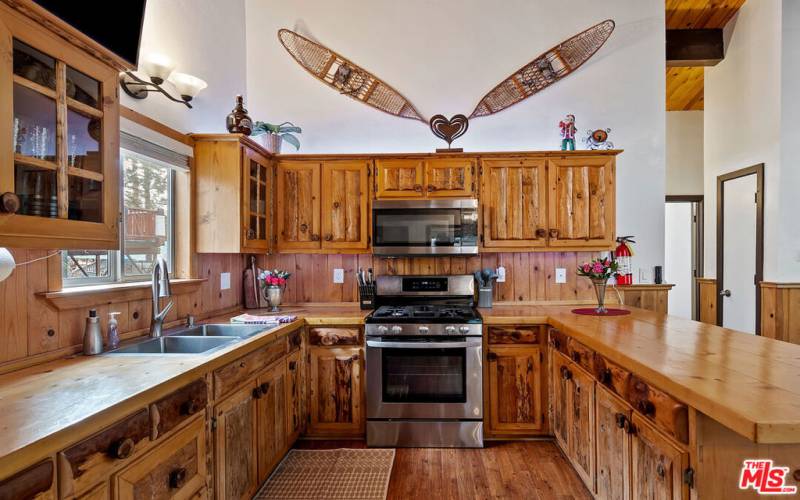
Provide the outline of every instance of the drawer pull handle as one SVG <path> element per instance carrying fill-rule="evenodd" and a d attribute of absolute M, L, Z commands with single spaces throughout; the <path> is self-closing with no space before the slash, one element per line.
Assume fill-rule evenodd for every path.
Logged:
<path fill-rule="evenodd" d="M 659 478 L 664 479 L 666 472 L 664 465 L 661 463 L 659 463 L 656 468 L 656 472 Z"/>
<path fill-rule="evenodd" d="M 623 429 L 627 420 L 627 418 L 624 414 L 620 413 L 616 413 L 615 416 L 616 424 L 618 428 Z"/>
<path fill-rule="evenodd" d="M 604 368 L 601 373 L 600 378 L 601 383 L 608 385 L 611 383 L 612 379 L 612 374 L 610 369 L 608 368 Z"/>
<path fill-rule="evenodd" d="M 112 443 L 109 449 L 109 455 L 114 458 L 119 459 L 126 459 L 133 455 L 134 450 L 135 446 L 133 439 L 129 438 L 124 438 Z"/>
<path fill-rule="evenodd" d="M 262 395 L 261 388 L 259 387 L 257 387 L 253 389 L 252 393 L 252 397 L 255 399 L 261 399 Z"/>
<path fill-rule="evenodd" d="M 186 468 L 179 468 L 170 472 L 169 479 L 170 488 L 174 489 L 178 489 L 182 487 L 185 483 L 187 472 Z"/>
<path fill-rule="evenodd" d="M 192 415 L 198 411 L 198 404 L 193 400 L 189 400 L 184 402 L 181 406 L 180 411 L 182 415 Z"/>
<path fill-rule="evenodd" d="M 260 384 L 259 388 L 262 394 L 264 395 L 268 393 L 270 388 L 270 384 L 269 382 L 265 382 L 261 384 Z"/>
<path fill-rule="evenodd" d="M 655 406 L 651 401 L 647 400 L 640 400 L 637 406 L 640 412 L 646 416 L 650 416 L 655 413 Z"/>
<path fill-rule="evenodd" d="M 560 369 L 560 370 L 562 377 L 564 380 L 568 380 L 572 379 L 572 373 L 567 367 L 563 366 Z"/>

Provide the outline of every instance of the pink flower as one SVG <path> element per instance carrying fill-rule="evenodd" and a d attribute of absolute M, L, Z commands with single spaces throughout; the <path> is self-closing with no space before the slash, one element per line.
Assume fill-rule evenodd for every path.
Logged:
<path fill-rule="evenodd" d="M 595 262 L 592 268 L 592 271 L 595 273 L 603 273 L 604 269 L 602 263 L 600 262 Z"/>
<path fill-rule="evenodd" d="M 591 269 L 591 267 L 589 263 L 584 263 L 582 267 L 583 271 L 589 273 Z"/>

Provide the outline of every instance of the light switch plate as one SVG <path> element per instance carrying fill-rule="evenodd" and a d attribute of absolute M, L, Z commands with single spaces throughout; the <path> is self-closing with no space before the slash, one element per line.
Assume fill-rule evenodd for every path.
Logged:
<path fill-rule="evenodd" d="M 333 282 L 337 284 L 345 283 L 344 282 L 344 270 L 340 268 L 335 268 L 333 272 Z"/>
<path fill-rule="evenodd" d="M 651 283 L 652 279 L 651 277 L 651 273 L 650 269 L 646 268 L 639 268 L 639 283 Z"/>
<path fill-rule="evenodd" d="M 565 284 L 567 280 L 566 279 L 566 269 L 564 268 L 556 268 L 555 271 L 555 282 L 558 284 Z"/>
<path fill-rule="evenodd" d="M 496 272 L 498 276 L 497 278 L 497 282 L 505 282 L 506 280 L 506 271 L 505 267 L 501 266 L 497 268 Z"/>
<path fill-rule="evenodd" d="M 226 290 L 230 289 L 231 285 L 231 277 L 230 273 L 226 272 L 220 274 L 220 289 L 222 290 Z"/>

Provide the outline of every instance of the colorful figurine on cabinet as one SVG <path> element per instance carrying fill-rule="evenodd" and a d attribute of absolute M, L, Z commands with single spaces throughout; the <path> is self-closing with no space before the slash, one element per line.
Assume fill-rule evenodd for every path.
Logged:
<path fill-rule="evenodd" d="M 575 151 L 575 135 L 577 131 L 575 124 L 575 116 L 569 113 L 559 124 L 562 139 L 561 148 L 562 151 L 570 150 Z"/>

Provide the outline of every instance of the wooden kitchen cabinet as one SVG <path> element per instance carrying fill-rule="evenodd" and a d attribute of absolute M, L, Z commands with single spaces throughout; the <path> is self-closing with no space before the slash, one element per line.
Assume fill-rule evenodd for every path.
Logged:
<path fill-rule="evenodd" d="M 38 10 L 16 2 L 0 3 L 0 109 L 4 110 L 0 131 L 0 246 L 53 249 L 117 249 L 119 245 L 119 117 L 118 72 L 130 69 L 127 64 L 119 64 L 118 58 L 108 59 L 111 53 L 94 43 L 78 47 L 69 41 L 77 41 L 66 24 L 47 13 L 45 19 L 34 19 Z"/>
<path fill-rule="evenodd" d="M 370 198 L 369 177 L 371 162 L 363 160 L 341 161 L 324 162 L 322 166 L 322 209 L 321 213 L 322 237 L 321 247 L 325 249 L 367 249 L 369 245 L 370 220 L 369 205 Z"/>
<path fill-rule="evenodd" d="M 365 417 L 363 411 L 363 391 L 364 355 L 362 347 L 309 347 L 309 419 L 307 435 L 312 436 L 341 437 L 362 437 L 365 431 Z"/>
<path fill-rule="evenodd" d="M 147 454 L 112 477 L 113 500 L 160 499 L 187 498 L 206 493 L 206 439 L 204 418 L 197 416 L 192 422 L 171 437 L 152 449 Z"/>
<path fill-rule="evenodd" d="M 288 355 L 286 362 L 286 400 L 287 422 L 287 439 L 290 444 L 295 442 L 303 430 L 303 418 L 305 406 L 305 402 L 304 379 L 302 367 L 302 350 L 298 350 Z"/>
<path fill-rule="evenodd" d="M 584 157 L 548 158 L 548 245 L 555 248 L 562 247 L 576 247 L 612 248 L 615 242 L 615 158 L 611 156 L 588 156 Z"/>
<path fill-rule="evenodd" d="M 481 200 L 483 207 L 483 246 L 487 248 L 512 248 L 516 250 L 543 247 L 547 244 L 547 183 L 546 162 L 544 158 L 518 159 L 505 159 L 483 160 L 482 165 L 482 176 Z"/>
<path fill-rule="evenodd" d="M 196 134 L 192 136 L 195 141 L 194 155 L 196 243 L 198 253 L 266 253 L 270 251 L 273 240 L 272 213 L 272 195 L 274 179 L 274 168 L 267 152 L 249 138 L 240 134 Z"/>
<path fill-rule="evenodd" d="M 256 390 L 258 450 L 258 474 L 259 480 L 266 478 L 273 468 L 280 460 L 288 447 L 287 438 L 286 364 L 284 360 L 276 363 L 258 377 Z"/>
<path fill-rule="evenodd" d="M 319 249 L 321 238 L 320 204 L 321 200 L 321 162 L 311 161 L 280 161 L 277 167 L 276 213 L 277 231 L 277 244 L 279 251 Z"/>
<path fill-rule="evenodd" d="M 539 346 L 495 346 L 489 346 L 487 355 L 489 384 L 489 433 L 494 434 L 531 434 L 542 430 L 544 425 L 544 412 L 542 406 L 542 354 Z"/>
<path fill-rule="evenodd" d="M 425 188 L 426 196 L 430 198 L 447 197 L 472 197 L 476 190 L 475 182 L 476 166 L 477 160 L 473 158 L 446 158 L 444 159 L 434 159 L 426 160 L 424 169 L 425 179 Z"/>
<path fill-rule="evenodd" d="M 422 198 L 426 194 L 424 189 L 425 165 L 422 159 L 376 159 L 375 164 L 375 199 L 408 198 Z"/>
<path fill-rule="evenodd" d="M 681 500 L 689 498 L 689 487 L 684 481 L 683 474 L 689 464 L 688 454 L 669 438 L 660 433 L 650 422 L 634 413 L 631 420 L 632 429 L 631 452 L 631 499 L 646 498 L 672 500 Z"/>
<path fill-rule="evenodd" d="M 260 484 L 258 472 L 258 438 L 257 425 L 258 419 L 257 390 L 258 386 L 254 380 L 215 406 L 214 413 L 215 472 L 217 498 L 232 499 L 250 499 Z"/>
<path fill-rule="evenodd" d="M 556 442 L 566 454 L 569 449 L 569 397 L 571 390 L 569 380 L 566 375 L 569 365 L 569 360 L 559 355 L 551 349 L 549 385 L 550 384 L 551 425 Z"/>
<path fill-rule="evenodd" d="M 630 480 L 631 448 L 630 422 L 632 411 L 626 403 L 602 386 L 598 384 L 596 388 L 596 427 L 597 471 L 597 497 L 607 500 L 631 500 Z"/>
<path fill-rule="evenodd" d="M 454 158 L 439 158 L 425 159 L 419 158 L 377 159 L 375 163 L 376 181 L 375 199 L 412 198 L 469 197 L 474 196 L 476 191 L 475 180 L 477 159 L 468 157 L 456 157 Z"/>
<path fill-rule="evenodd" d="M 55 467 L 52 459 L 47 459 L 14 474 L 4 479 L 0 480 L 0 500 L 32 499 L 41 500 L 50 500 L 55 498 Z"/>

